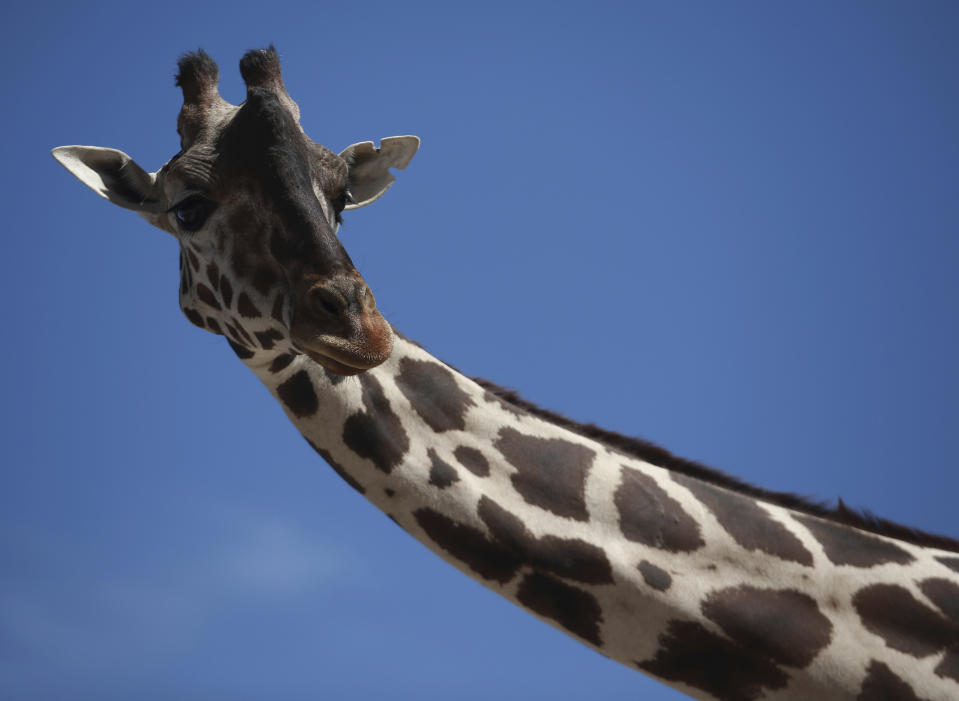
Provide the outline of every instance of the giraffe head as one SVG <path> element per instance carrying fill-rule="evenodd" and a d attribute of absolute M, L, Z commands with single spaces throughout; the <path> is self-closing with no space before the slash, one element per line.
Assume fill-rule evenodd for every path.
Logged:
<path fill-rule="evenodd" d="M 246 53 L 239 64 L 247 89 L 246 101 L 236 107 L 219 96 L 217 64 L 201 50 L 180 58 L 177 78 L 184 100 L 177 126 L 182 148 L 156 173 L 148 173 L 121 151 L 101 147 L 65 146 L 53 150 L 54 157 L 79 179 L 112 203 L 135 211 L 156 226 L 174 235 L 180 243 L 180 306 L 187 317 L 198 326 L 227 337 L 241 358 L 259 349 L 304 353 L 334 373 L 351 375 L 376 366 L 389 357 L 393 338 L 390 326 L 377 310 L 374 297 L 336 236 L 342 211 L 366 206 L 382 195 L 394 180 L 389 168 L 405 168 L 419 146 L 415 136 L 386 137 L 376 149 L 371 141 L 354 144 L 338 155 L 311 140 L 299 125 L 299 108 L 284 88 L 278 55 L 272 47 Z"/>

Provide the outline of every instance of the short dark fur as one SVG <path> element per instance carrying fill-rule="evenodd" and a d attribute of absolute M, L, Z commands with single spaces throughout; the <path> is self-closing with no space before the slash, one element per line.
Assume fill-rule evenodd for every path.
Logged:
<path fill-rule="evenodd" d="M 262 86 L 267 82 L 281 80 L 281 69 L 279 57 L 272 43 L 267 49 L 250 50 L 241 58 L 240 65 L 241 76 L 248 86 Z"/>
<path fill-rule="evenodd" d="M 478 384 L 509 404 L 547 421 L 604 444 L 611 448 L 650 463 L 769 503 L 917 545 L 959 552 L 959 541 L 946 536 L 932 534 L 877 517 L 868 512 L 849 509 L 841 499 L 833 506 L 797 495 L 759 488 L 718 470 L 675 456 L 668 451 L 648 441 L 611 432 L 595 425 L 578 423 L 561 415 L 541 408 L 525 400 L 515 391 L 501 387 L 481 378 L 473 378 Z"/>

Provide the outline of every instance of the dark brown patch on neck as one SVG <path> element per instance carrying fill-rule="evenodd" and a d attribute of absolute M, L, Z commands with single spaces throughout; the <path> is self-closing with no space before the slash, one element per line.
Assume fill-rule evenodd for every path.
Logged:
<path fill-rule="evenodd" d="M 464 467 L 476 476 L 483 477 L 489 476 L 490 472 L 490 467 L 488 462 L 482 453 L 478 450 L 474 448 L 466 446 L 458 446 L 454 451 L 454 456 L 459 462 Z"/>
<path fill-rule="evenodd" d="M 227 341 L 234 353 L 242 360 L 249 359 L 255 356 L 255 352 L 231 339 L 232 338 L 227 337 Z"/>
<path fill-rule="evenodd" d="M 517 599 L 532 612 L 555 621 L 571 633 L 599 647 L 603 644 L 599 627 L 603 620 L 600 605 L 591 593 L 539 572 L 535 572 L 526 576 L 521 583 L 517 593 Z"/>
<path fill-rule="evenodd" d="M 662 592 L 668 590 L 672 582 L 672 578 L 666 571 L 643 559 L 638 565 L 638 569 L 647 585 L 656 590 Z"/>
<path fill-rule="evenodd" d="M 758 550 L 782 559 L 808 566 L 814 565 L 812 556 L 795 535 L 791 533 L 780 523 L 771 518 L 756 502 L 740 495 L 675 472 L 672 478 L 685 487 L 714 514 L 722 527 L 746 550 Z"/>
<path fill-rule="evenodd" d="M 455 469 L 440 458 L 432 448 L 427 451 L 431 464 L 428 483 L 441 489 L 445 489 L 460 479 Z"/>
<path fill-rule="evenodd" d="M 413 513 L 416 521 L 434 543 L 482 577 L 505 584 L 513 578 L 522 566 L 530 567 L 542 576 L 553 575 L 589 584 L 612 584 L 612 568 L 605 554 L 600 548 L 578 539 L 566 539 L 553 536 L 536 538 L 517 517 L 484 495 L 478 504 L 478 514 L 488 530 L 488 534 L 479 528 L 459 522 L 433 509 L 422 508 Z"/>
<path fill-rule="evenodd" d="M 890 648 L 917 658 L 922 658 L 939 652 L 947 647 L 954 652 L 959 643 L 959 621 L 949 620 L 917 599 L 904 587 L 890 584 L 875 584 L 864 588 L 853 596 L 853 604 L 866 629 L 882 638 Z"/>
<path fill-rule="evenodd" d="M 421 508 L 414 512 L 414 517 L 420 527 L 434 543 L 482 577 L 505 584 L 514 577 L 521 564 L 515 553 L 490 540 L 482 530 L 456 521 L 437 511 L 429 508 Z"/>
<path fill-rule="evenodd" d="M 363 390 L 363 400 L 365 411 L 358 412 L 348 417 L 344 425 L 343 438 L 345 444 L 359 456 L 370 459 L 378 469 L 388 474 L 399 465 L 409 448 L 409 439 L 399 419 L 393 410 L 378 380 L 369 373 L 362 373 L 359 377 Z"/>
<path fill-rule="evenodd" d="M 929 578 L 920 582 L 920 589 L 946 616 L 959 625 L 959 586 L 952 581 L 940 578 Z M 959 638 L 955 641 L 959 645 Z"/>
<path fill-rule="evenodd" d="M 912 555 L 895 544 L 847 526 L 841 526 L 829 521 L 803 516 L 793 517 L 808 528 L 811 533 L 822 546 L 828 559 L 836 565 L 848 565 L 865 568 L 888 563 L 908 564 L 914 560 Z"/>
<path fill-rule="evenodd" d="M 690 552 L 698 549 L 704 545 L 697 522 L 649 476 L 635 469 L 623 466 L 621 481 L 614 495 L 614 502 L 619 514 L 620 529 L 628 540 L 671 552 Z"/>
<path fill-rule="evenodd" d="M 753 701 L 769 690 L 781 689 L 788 683 L 789 677 L 784 670 L 763 653 L 745 648 L 739 644 L 708 630 L 697 622 L 672 620 L 659 640 L 659 649 L 652 660 L 636 663 L 638 668 L 664 680 L 684 683 L 725 701 Z"/>
<path fill-rule="evenodd" d="M 796 590 L 782 590 L 764 589 L 748 586 L 741 586 L 724 589 L 711 593 L 701 606 L 704 615 L 718 625 L 731 638 L 748 650 L 767 656 L 776 662 L 792 667 L 802 669 L 809 665 L 831 640 L 832 624 L 820 611 L 813 598 Z"/>
<path fill-rule="evenodd" d="M 433 431 L 440 432 L 451 430 L 465 430 L 465 413 L 473 403 L 469 396 L 458 386 L 452 372 L 437 362 L 423 361 L 404 358 L 400 362 L 400 372 L 396 379 L 396 384 L 410 402 L 416 412 Z"/>
<path fill-rule="evenodd" d="M 525 501 L 562 517 L 585 522 L 589 517 L 585 500 L 585 487 L 587 474 L 595 456 L 595 452 L 584 446 L 557 438 L 546 439 L 522 434 L 508 427 L 501 430 L 495 446 L 516 470 L 510 478 L 514 487 Z"/>
<path fill-rule="evenodd" d="M 318 398 L 307 371 L 301 369 L 277 387 L 277 394 L 283 403 L 296 417 L 301 418 L 313 415 L 319 408 Z"/>
<path fill-rule="evenodd" d="M 538 538 L 529 531 L 520 519 L 484 495 L 478 504 L 478 513 L 494 539 L 515 554 L 518 560 L 534 568 L 563 578 L 590 584 L 609 584 L 613 582 L 611 566 L 605 554 L 600 548 L 576 538 L 561 538 L 554 536 L 545 536 Z"/>
<path fill-rule="evenodd" d="M 857 701 L 922 701 L 908 684 L 894 673 L 888 666 L 881 662 L 873 660 L 867 670 L 867 675 L 862 685 L 860 693 L 857 697 Z"/>
<path fill-rule="evenodd" d="M 937 557 L 936 560 L 945 566 L 953 570 L 954 571 L 959 572 L 959 558 L 943 557 Z"/>
<path fill-rule="evenodd" d="M 269 370 L 273 374 L 280 372 L 291 364 L 295 357 L 293 354 L 283 354 L 276 357 L 271 363 Z"/>

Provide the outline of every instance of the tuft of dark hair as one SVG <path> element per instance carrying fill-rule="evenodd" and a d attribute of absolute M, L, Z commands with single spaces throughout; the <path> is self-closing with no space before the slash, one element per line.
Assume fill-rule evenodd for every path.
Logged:
<path fill-rule="evenodd" d="M 175 84 L 185 90 L 201 84 L 215 84 L 218 80 L 218 65 L 202 48 L 196 51 L 183 54 L 177 61 L 178 72 L 175 78 Z"/>
<path fill-rule="evenodd" d="M 281 77 L 281 68 L 279 56 L 273 44 L 271 44 L 265 49 L 256 49 L 246 52 L 240 60 L 240 72 L 245 83 L 249 86 L 262 86 Z"/>

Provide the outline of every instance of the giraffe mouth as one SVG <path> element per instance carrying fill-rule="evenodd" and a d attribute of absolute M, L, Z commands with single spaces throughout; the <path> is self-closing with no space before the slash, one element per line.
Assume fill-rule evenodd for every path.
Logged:
<path fill-rule="evenodd" d="M 376 367 L 388 359 L 392 351 L 393 335 L 390 327 L 384 320 L 375 333 L 355 340 L 324 334 L 314 338 L 309 343 L 302 340 L 295 342 L 296 348 L 329 371 L 338 375 L 351 376 Z"/>
<path fill-rule="evenodd" d="M 376 308 L 372 294 L 358 274 L 342 274 L 317 281 L 310 280 L 293 311 L 290 333 L 296 347 L 313 360 L 329 371 L 339 375 L 354 375 L 376 367 L 388 359 L 393 348 L 393 333 L 391 327 Z"/>
<path fill-rule="evenodd" d="M 334 374 L 345 376 L 350 376 L 358 374 L 376 366 L 364 367 L 359 367 L 347 364 L 313 350 L 303 349 L 301 347 L 302 352 L 315 362 Z"/>

